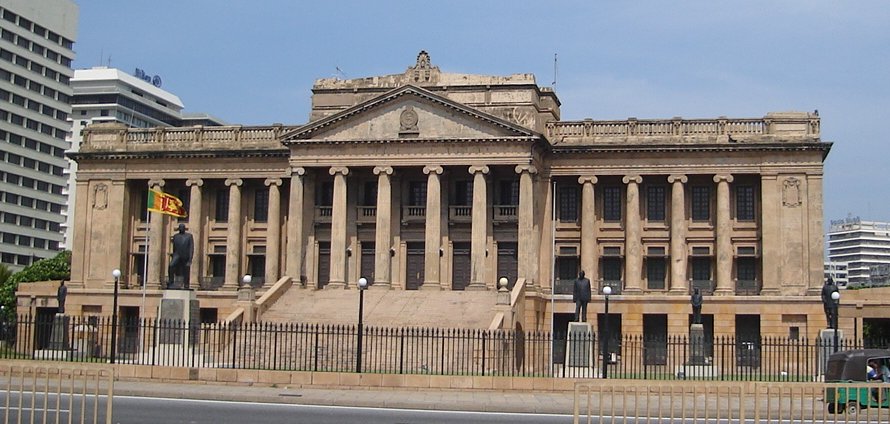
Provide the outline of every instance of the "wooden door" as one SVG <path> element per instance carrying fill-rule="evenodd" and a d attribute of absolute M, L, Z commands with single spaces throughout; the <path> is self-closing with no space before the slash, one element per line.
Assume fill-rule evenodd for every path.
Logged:
<path fill-rule="evenodd" d="M 471 262 L 471 258 L 470 254 L 471 248 L 471 243 L 467 242 L 455 242 L 453 245 L 453 260 L 452 290 L 464 290 L 469 285 L 471 276 L 470 274 Z"/>
<path fill-rule="evenodd" d="M 496 276 L 498 280 L 502 277 L 506 277 L 508 280 L 508 288 L 511 290 L 518 277 L 518 244 L 515 242 L 499 242 L 498 245 L 497 272 Z"/>
<path fill-rule="evenodd" d="M 424 269 L 425 243 L 421 242 L 407 242 L 407 262 L 406 266 L 407 270 L 406 283 L 406 290 L 416 290 L 420 288 L 424 280 Z"/>
<path fill-rule="evenodd" d="M 318 266 L 317 285 L 318 289 L 324 288 L 329 283 L 330 277 L 330 242 L 319 242 Z"/>

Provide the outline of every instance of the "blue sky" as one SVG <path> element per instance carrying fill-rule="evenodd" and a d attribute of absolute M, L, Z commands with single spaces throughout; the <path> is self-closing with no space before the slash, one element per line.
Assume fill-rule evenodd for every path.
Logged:
<path fill-rule="evenodd" d="M 162 0 L 140 1 L 79 0 L 80 18 L 74 68 L 109 65 L 131 73 L 138 67 L 163 77 L 164 88 L 180 96 L 189 112 L 207 112 L 228 122 L 249 125 L 306 123 L 309 114 L 311 87 L 314 79 L 334 76 L 338 67 L 350 78 L 403 72 L 423 49 L 429 52 L 433 63 L 446 72 L 489 74 L 535 73 L 539 85 L 551 85 L 554 78 L 553 55 L 559 54 L 556 91 L 562 102 L 562 119 L 688 118 L 761 117 L 771 111 L 820 111 L 823 140 L 835 143 L 825 165 L 825 222 L 852 214 L 866 219 L 890 221 L 890 187 L 886 163 L 890 153 L 890 97 L 890 1 L 845 2 L 813 0 L 777 1 L 536 1 L 412 1 Z"/>

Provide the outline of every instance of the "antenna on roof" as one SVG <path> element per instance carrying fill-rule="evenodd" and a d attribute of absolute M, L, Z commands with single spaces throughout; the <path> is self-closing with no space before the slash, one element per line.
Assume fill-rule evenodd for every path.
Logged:
<path fill-rule="evenodd" d="M 552 84 L 554 87 L 557 83 L 558 71 L 558 60 L 557 53 L 554 53 L 554 59 L 553 80 Z"/>
<path fill-rule="evenodd" d="M 337 66 L 335 68 L 337 72 L 343 79 L 347 79 L 347 75 Z"/>

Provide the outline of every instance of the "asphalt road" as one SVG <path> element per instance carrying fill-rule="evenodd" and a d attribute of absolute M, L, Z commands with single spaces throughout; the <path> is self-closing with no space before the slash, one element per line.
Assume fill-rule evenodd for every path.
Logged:
<path fill-rule="evenodd" d="M 117 396 L 114 403 L 114 422 L 124 424 L 164 424 L 263 423 L 315 424 L 330 423 L 392 424 L 505 423 L 563 423 L 572 423 L 572 416 L 528 414 L 438 411 L 302 405 L 156 398 Z"/>

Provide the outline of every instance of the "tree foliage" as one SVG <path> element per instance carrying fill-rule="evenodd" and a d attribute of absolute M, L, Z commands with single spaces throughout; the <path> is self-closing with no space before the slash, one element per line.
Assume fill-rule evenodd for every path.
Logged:
<path fill-rule="evenodd" d="M 70 278 L 70 251 L 62 251 L 53 258 L 45 259 L 36 262 L 16 273 L 10 275 L 9 270 L 4 266 L 0 266 L 0 305 L 4 305 L 5 318 L 9 319 L 14 316 L 16 308 L 16 302 L 15 293 L 20 283 L 68 279 Z"/>

